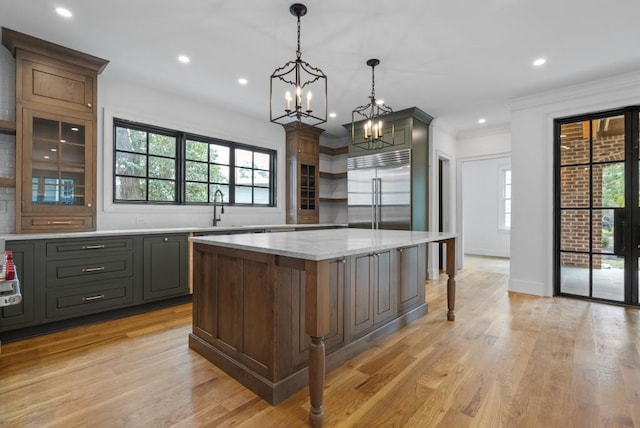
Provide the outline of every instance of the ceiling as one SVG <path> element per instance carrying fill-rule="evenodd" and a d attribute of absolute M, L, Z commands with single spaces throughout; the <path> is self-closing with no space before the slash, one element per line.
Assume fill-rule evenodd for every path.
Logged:
<path fill-rule="evenodd" d="M 416 106 L 437 118 L 444 127 L 455 133 L 483 128 L 503 127 L 509 123 L 508 101 L 515 98 L 640 69 L 639 0 L 395 0 L 305 0 L 308 11 L 301 24 L 302 59 L 323 70 L 328 77 L 329 110 L 338 115 L 321 126 L 334 136 L 345 132 L 341 125 L 350 121 L 352 108 L 367 103 L 371 88 L 371 69 L 364 64 L 370 57 L 382 60 L 376 71 L 376 95 L 395 111 Z M 111 61 L 103 73 L 188 97 L 269 121 L 269 77 L 274 69 L 295 58 L 296 38 L 296 18 L 289 13 L 290 0 L 190 0 L 186 1 L 150 0 L 0 0 L 0 25 Z M 60 5 L 73 12 L 72 18 L 63 18 L 54 11 Z M 544 56 L 548 61 L 543 67 L 532 67 L 533 60 Z M 179 54 L 190 56 L 189 65 L 176 61 Z M 237 83 L 241 76 L 249 81 L 244 87 Z M 486 124 L 478 124 L 478 118 L 486 118 Z"/>

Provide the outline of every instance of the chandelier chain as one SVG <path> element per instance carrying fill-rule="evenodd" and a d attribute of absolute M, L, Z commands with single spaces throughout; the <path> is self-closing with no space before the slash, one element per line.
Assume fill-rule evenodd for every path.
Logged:
<path fill-rule="evenodd" d="M 375 66 L 372 66 L 372 85 L 371 96 L 371 100 L 375 102 Z"/>
<path fill-rule="evenodd" d="M 296 54 L 297 60 L 300 60 L 301 56 L 300 40 L 301 28 L 301 22 L 299 14 L 297 17 L 297 47 Z"/>

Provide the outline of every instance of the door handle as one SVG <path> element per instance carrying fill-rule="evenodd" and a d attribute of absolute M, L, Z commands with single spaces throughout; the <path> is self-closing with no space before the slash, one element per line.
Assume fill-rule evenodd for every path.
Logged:
<path fill-rule="evenodd" d="M 378 196 L 377 207 L 378 211 L 377 216 L 378 226 L 379 228 L 379 223 L 382 222 L 382 179 L 378 177 L 378 181 L 377 198 Z"/>
<path fill-rule="evenodd" d="M 372 225 L 372 229 L 376 229 L 376 208 L 375 210 L 376 204 L 376 183 L 375 178 L 372 178 L 371 181 L 372 185 L 371 192 L 371 205 Z"/>

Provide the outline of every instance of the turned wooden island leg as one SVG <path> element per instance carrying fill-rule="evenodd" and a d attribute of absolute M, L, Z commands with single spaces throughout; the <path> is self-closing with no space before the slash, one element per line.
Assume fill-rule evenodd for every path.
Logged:
<path fill-rule="evenodd" d="M 324 338 L 329 329 L 329 265 L 327 261 L 305 261 L 305 316 L 306 332 L 310 337 L 311 341 L 309 346 L 308 359 L 309 390 L 310 400 L 309 422 L 312 427 L 322 427 L 324 419 L 323 396 L 325 373 L 325 351 Z"/>
<path fill-rule="evenodd" d="M 456 268 L 455 245 L 455 238 L 452 238 L 445 240 L 447 254 L 446 259 L 446 271 L 448 276 L 447 285 L 447 289 L 448 309 L 447 318 L 450 322 L 455 320 L 455 291 L 456 285 L 455 278 Z"/>
<path fill-rule="evenodd" d="M 322 427 L 324 417 L 323 400 L 323 395 L 325 371 L 325 352 L 324 337 L 311 337 L 311 341 L 309 349 L 309 393 L 310 399 L 309 422 L 312 427 Z"/>

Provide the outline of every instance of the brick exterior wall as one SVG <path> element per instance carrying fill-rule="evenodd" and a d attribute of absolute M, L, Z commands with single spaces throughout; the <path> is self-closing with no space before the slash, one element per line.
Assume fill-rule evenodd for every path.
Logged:
<path fill-rule="evenodd" d="M 591 250 L 595 252 L 603 252 L 603 235 L 602 230 L 603 210 L 589 210 L 591 197 L 593 207 L 602 207 L 603 193 L 603 185 L 602 181 L 604 169 L 607 165 L 589 165 L 591 154 L 594 162 L 623 161 L 625 156 L 624 149 L 624 129 L 620 130 L 619 125 L 622 118 L 614 118 L 609 120 L 608 132 L 599 132 L 593 142 L 593 152 L 590 153 L 589 140 L 589 121 L 562 125 L 560 170 L 561 206 L 561 227 L 560 250 L 571 251 L 589 252 L 589 223 L 593 228 L 593 244 Z M 588 254 L 561 253 L 561 262 L 562 266 L 589 267 Z M 601 256 L 593 254 L 593 269 L 601 268 Z M 593 129 L 597 129 L 603 120 L 594 121 Z M 592 177 L 592 187 L 590 192 L 590 173 Z"/>

